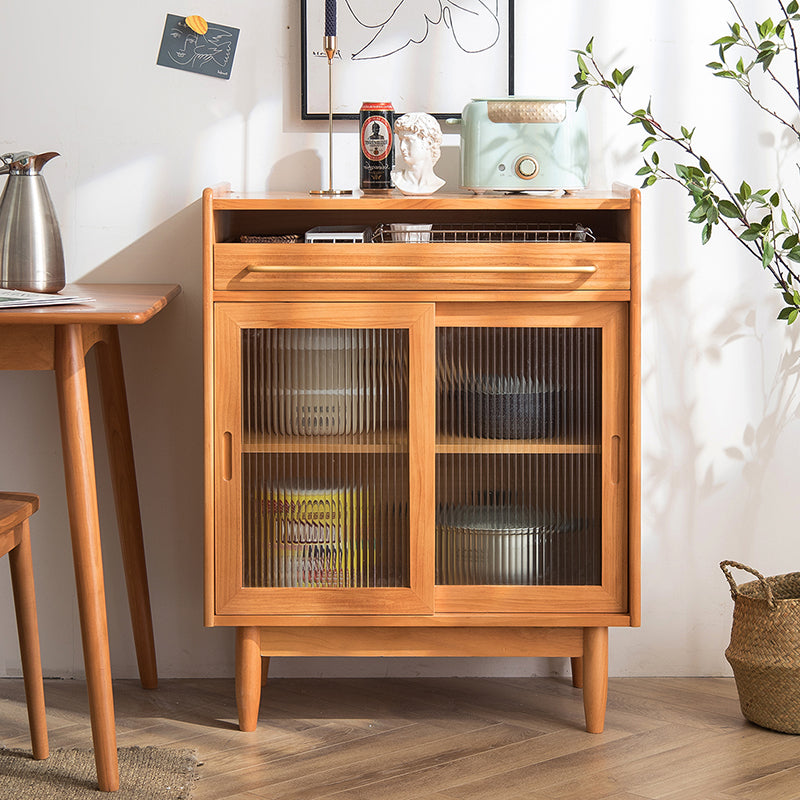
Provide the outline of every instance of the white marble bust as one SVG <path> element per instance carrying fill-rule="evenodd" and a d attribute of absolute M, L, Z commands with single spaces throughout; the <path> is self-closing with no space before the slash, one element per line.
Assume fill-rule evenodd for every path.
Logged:
<path fill-rule="evenodd" d="M 405 169 L 396 169 L 392 171 L 392 179 L 395 187 L 402 193 L 408 195 L 426 195 L 434 193 L 444 185 L 445 181 L 436 175 L 433 168 L 438 161 L 441 153 L 442 132 L 437 120 L 429 114 L 418 112 L 404 114 L 395 121 L 394 130 L 400 152 L 406 165 Z"/>

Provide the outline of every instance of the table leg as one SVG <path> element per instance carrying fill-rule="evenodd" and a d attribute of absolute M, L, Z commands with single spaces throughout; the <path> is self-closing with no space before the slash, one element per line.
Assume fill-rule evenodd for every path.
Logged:
<path fill-rule="evenodd" d="M 117 791 L 119 784 L 115 724 L 97 497 L 86 375 L 81 327 L 75 324 L 56 326 L 55 369 L 73 555 L 94 749 L 99 788 L 103 791 Z"/>
<path fill-rule="evenodd" d="M 156 688 L 158 681 L 154 638 L 138 492 L 123 369 L 117 326 L 111 326 L 106 329 L 106 338 L 96 346 L 98 372 L 109 461 L 134 640 L 141 683 L 144 688 Z"/>

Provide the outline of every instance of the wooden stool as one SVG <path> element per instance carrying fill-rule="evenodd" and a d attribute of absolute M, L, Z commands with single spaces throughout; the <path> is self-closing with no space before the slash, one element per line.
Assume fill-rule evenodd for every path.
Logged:
<path fill-rule="evenodd" d="M 26 699 L 31 736 L 33 755 L 35 759 L 46 759 L 49 754 L 48 738 L 46 725 L 43 682 L 40 654 L 28 518 L 39 508 L 39 499 L 37 495 L 0 492 L 0 556 L 9 555 L 10 566 Z"/>

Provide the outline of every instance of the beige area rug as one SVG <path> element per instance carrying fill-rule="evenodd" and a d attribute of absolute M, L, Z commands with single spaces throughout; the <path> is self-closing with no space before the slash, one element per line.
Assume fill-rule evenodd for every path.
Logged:
<path fill-rule="evenodd" d="M 0 748 L 0 800 L 102 800 L 107 797 L 116 800 L 187 800 L 191 795 L 197 761 L 195 751 L 158 747 L 118 749 L 120 788 L 116 793 L 100 792 L 97 785 L 93 751 L 89 749 L 60 749 L 52 751 L 48 759 L 39 761 L 33 759 L 30 752 Z"/>

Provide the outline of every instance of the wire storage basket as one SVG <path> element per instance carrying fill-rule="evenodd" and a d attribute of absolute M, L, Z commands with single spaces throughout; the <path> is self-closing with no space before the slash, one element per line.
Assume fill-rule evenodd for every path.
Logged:
<path fill-rule="evenodd" d="M 432 225 L 429 237 L 424 241 L 434 243 L 522 243 L 561 242 L 594 242 L 596 238 L 590 229 L 582 225 L 538 224 L 529 225 L 503 224 L 481 225 L 477 224 L 445 225 Z M 379 225 L 375 230 L 371 241 L 381 243 L 387 242 L 408 241 L 398 232 L 396 223 Z"/>
<path fill-rule="evenodd" d="M 734 604 L 731 640 L 725 654 L 733 670 L 743 716 L 759 726 L 787 733 L 800 734 L 800 571 L 766 578 L 755 570 L 738 562 L 724 561 L 719 564 L 730 585 Z M 738 585 L 730 572 L 730 567 L 744 570 L 757 577 L 756 581 Z"/>

